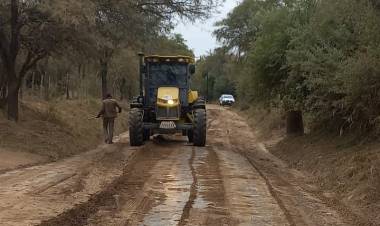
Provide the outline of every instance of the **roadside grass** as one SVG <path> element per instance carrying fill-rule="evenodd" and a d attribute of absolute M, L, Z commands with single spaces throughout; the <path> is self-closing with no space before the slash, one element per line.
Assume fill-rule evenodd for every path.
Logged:
<path fill-rule="evenodd" d="M 86 151 L 96 147 L 103 142 L 102 119 L 94 119 L 100 108 L 101 104 L 100 100 L 91 99 L 89 100 L 73 100 L 59 99 L 48 102 L 30 98 L 26 98 L 21 102 L 20 111 L 21 120 L 17 123 L 11 122 L 6 119 L 4 114 L 0 114 L 0 148 L 17 152 L 28 152 L 40 155 L 48 158 L 53 161 Z M 127 130 L 127 114 L 126 111 L 117 119 L 115 135 Z"/>
<path fill-rule="evenodd" d="M 301 137 L 290 137 L 281 141 L 276 145 L 269 149 L 272 153 L 289 164 L 293 168 L 306 172 L 312 181 L 322 189 L 327 196 L 332 196 L 351 208 L 358 214 L 375 222 L 380 223 L 380 217 L 378 214 L 380 211 L 380 143 L 378 142 L 356 144 L 352 146 L 352 139 L 349 137 L 329 136 L 326 134 L 311 134 Z"/>
<path fill-rule="evenodd" d="M 237 105 L 232 108 L 236 111 L 241 115 L 246 118 L 248 123 L 251 128 L 253 128 L 256 133 L 256 135 L 260 140 L 264 140 L 270 138 L 274 136 L 278 137 L 279 136 L 283 137 L 285 132 L 285 126 L 286 126 L 285 122 L 284 113 L 279 109 L 271 108 L 273 109 L 265 109 L 258 106 L 245 106 Z"/>

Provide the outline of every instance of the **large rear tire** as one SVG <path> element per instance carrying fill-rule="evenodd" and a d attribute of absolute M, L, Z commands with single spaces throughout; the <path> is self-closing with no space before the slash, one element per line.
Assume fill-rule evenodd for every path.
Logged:
<path fill-rule="evenodd" d="M 143 113 L 141 109 L 133 108 L 135 109 L 131 109 L 129 116 L 129 129 L 130 145 L 133 146 L 140 146 L 142 145 L 144 141 L 143 126 Z"/>
<path fill-rule="evenodd" d="M 193 130 L 188 130 L 187 133 L 187 135 L 189 143 L 193 143 Z"/>
<path fill-rule="evenodd" d="M 194 121 L 193 138 L 193 142 L 194 146 L 204 147 L 206 144 L 207 121 L 206 114 L 206 110 L 204 109 L 196 109 L 194 113 Z"/>

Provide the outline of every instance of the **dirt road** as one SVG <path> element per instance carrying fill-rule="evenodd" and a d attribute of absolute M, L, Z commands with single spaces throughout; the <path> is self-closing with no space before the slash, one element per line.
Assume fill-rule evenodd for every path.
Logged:
<path fill-rule="evenodd" d="M 104 146 L 82 155 L 59 162 L 13 171 L 0 175 L 0 225 L 190 225 L 255 225 L 259 226 L 272 225 L 367 225 L 362 220 L 356 217 L 348 210 L 320 194 L 316 188 L 307 183 L 306 177 L 298 172 L 289 169 L 286 165 L 266 151 L 265 147 L 260 143 L 242 118 L 232 111 L 216 106 L 208 106 L 208 145 L 204 148 L 192 147 L 184 138 L 177 136 L 159 137 L 139 148 L 129 148 L 127 133 L 122 135 L 116 144 L 108 147 Z"/>

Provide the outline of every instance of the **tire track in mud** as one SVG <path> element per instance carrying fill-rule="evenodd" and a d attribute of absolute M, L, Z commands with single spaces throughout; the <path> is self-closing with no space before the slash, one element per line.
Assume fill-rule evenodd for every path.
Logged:
<path fill-rule="evenodd" d="M 213 225 L 220 225 L 227 226 L 238 225 L 239 223 L 238 217 L 232 215 L 229 209 L 230 205 L 227 196 L 226 190 L 224 184 L 224 179 L 221 171 L 225 169 L 221 165 L 221 161 L 213 146 L 206 146 L 207 154 L 200 159 L 204 164 L 198 163 L 196 167 L 196 171 L 198 179 L 199 188 L 198 189 L 198 200 L 196 200 L 195 210 L 190 217 L 189 225 Z"/>
<path fill-rule="evenodd" d="M 80 204 L 69 210 L 61 214 L 56 217 L 42 222 L 39 226 L 73 226 L 88 225 L 88 219 L 97 212 L 104 206 L 113 206 L 116 210 L 115 196 L 122 191 L 121 187 L 129 186 L 133 184 L 128 184 L 128 179 L 130 174 L 133 170 L 145 157 L 146 152 L 150 152 L 146 147 L 139 150 L 137 150 L 133 157 L 131 157 L 125 166 L 123 175 L 110 184 L 106 189 L 90 197 L 90 198 L 87 202 Z M 144 183 L 141 180 L 140 183 Z"/>
<path fill-rule="evenodd" d="M 188 221 L 190 216 L 190 212 L 197 197 L 198 189 L 197 191 L 198 181 L 196 170 L 193 164 L 194 164 L 195 155 L 196 155 L 195 147 L 193 147 L 192 150 L 192 155 L 190 159 L 189 160 L 189 164 L 191 171 L 192 176 L 193 178 L 193 182 L 191 186 L 190 194 L 189 199 L 186 204 L 183 211 L 180 221 L 178 224 L 180 226 L 186 225 Z M 208 118 L 206 127 L 208 132 L 210 128 L 212 123 L 217 119 L 214 118 Z"/>
<path fill-rule="evenodd" d="M 262 149 L 257 142 L 249 142 L 244 136 L 244 130 L 249 131 L 249 126 L 235 112 L 228 112 L 229 116 L 235 119 L 227 125 L 232 128 L 233 134 L 228 135 L 231 150 L 244 156 L 252 166 L 261 176 L 265 181 L 269 190 L 280 206 L 289 221 L 293 225 L 315 225 L 320 226 L 331 225 L 343 225 L 370 226 L 374 225 L 363 220 L 341 205 L 335 203 L 316 191 L 308 189 L 306 182 L 294 175 L 292 171 L 288 168 L 279 160 L 274 157 L 266 150 L 260 150 Z M 254 137 L 248 138 L 254 141 Z"/>
<path fill-rule="evenodd" d="M 215 144 L 216 150 L 224 169 L 223 178 L 226 180 L 225 185 L 227 188 L 227 194 L 226 201 L 228 202 L 229 210 L 232 216 L 238 220 L 236 225 L 258 225 L 273 226 L 277 225 L 288 226 L 293 226 L 295 225 L 291 217 L 286 216 L 285 210 L 281 207 L 279 202 L 270 190 L 265 180 L 257 170 L 250 165 L 249 161 L 242 155 L 240 153 L 234 152 L 233 148 L 229 149 L 225 146 L 220 144 Z M 235 161 L 230 161 L 232 157 Z"/>
<path fill-rule="evenodd" d="M 190 212 L 197 197 L 198 190 L 197 192 L 198 180 L 196 170 L 193 164 L 194 164 L 195 155 L 196 155 L 195 147 L 193 147 L 192 150 L 192 154 L 190 159 L 189 160 L 189 164 L 191 171 L 193 182 L 190 189 L 190 194 L 189 199 L 186 204 L 183 210 L 183 213 L 180 220 L 178 224 L 180 226 L 186 225 L 188 221 L 190 216 Z M 215 118 L 208 118 L 206 127 L 208 132 L 209 128 L 210 130 L 211 125 L 215 120 Z"/>
<path fill-rule="evenodd" d="M 229 198 L 226 197 L 225 202 L 232 201 L 229 205 L 228 203 L 230 214 L 244 216 L 242 222 L 238 220 L 234 225 L 242 224 L 265 225 L 285 225 L 296 226 L 291 216 L 287 211 L 282 202 L 278 199 L 266 180 L 256 167 L 253 167 L 246 157 L 234 150 L 245 144 L 243 143 L 231 144 L 230 139 L 240 135 L 234 133 L 235 128 L 230 125 L 235 119 L 227 114 L 222 114 L 230 110 L 221 109 L 214 107 L 208 111 L 213 118 L 212 123 L 213 128 L 209 132 L 214 138 L 212 141 L 212 149 L 217 153 L 216 157 L 220 158 L 219 163 L 223 165 L 224 174 L 223 178 L 227 180 L 225 186 L 229 187 L 227 196 L 231 196 L 232 192 L 236 194 Z M 249 181 L 248 189 L 240 189 L 234 185 L 229 185 L 243 180 L 247 180 L 240 186 L 244 186 Z M 240 196 L 242 199 L 240 204 L 233 201 Z M 247 205 L 246 211 L 240 209 L 240 205 Z M 250 214 L 251 220 L 247 219 L 247 214 Z M 242 171 L 238 174 L 239 165 Z M 252 138 L 249 142 L 255 142 Z M 249 198 L 247 201 L 246 197 L 252 197 L 253 199 Z"/>
<path fill-rule="evenodd" d="M 290 226 L 295 226 L 297 225 L 293 218 L 292 214 L 289 212 L 284 203 L 281 199 L 272 185 L 270 181 L 265 175 L 248 156 L 246 153 L 239 153 L 241 154 L 246 158 L 251 165 L 258 173 L 263 179 L 265 182 L 269 191 L 272 196 L 276 201 L 279 206 L 283 212 Z M 305 222 L 301 222 L 305 225 L 307 224 Z"/>
<path fill-rule="evenodd" d="M 277 173 L 272 171 L 268 166 L 264 166 L 257 162 L 256 157 L 253 153 L 247 153 L 246 151 L 236 150 L 239 153 L 246 157 L 252 166 L 260 173 L 267 183 L 268 187 L 273 193 L 274 197 L 281 202 L 281 204 L 294 223 L 294 225 L 315 225 L 322 226 L 329 225 L 333 226 L 340 225 L 349 226 L 347 225 L 362 226 L 374 226 L 379 225 L 365 221 L 359 217 L 350 210 L 337 201 L 326 197 L 321 192 L 315 191 L 310 191 L 310 189 L 305 188 L 305 184 L 293 185 L 294 181 L 289 177 L 287 181 Z M 304 209 L 301 209 L 303 205 L 308 205 L 305 203 L 299 203 L 297 198 L 303 199 L 303 202 L 309 202 L 310 206 L 307 208 L 311 208 L 315 216 L 313 216 Z M 294 208 L 294 203 L 298 204 L 298 208 Z M 305 214 L 311 215 L 305 220 Z M 293 200 L 290 196 L 294 196 L 297 200 Z M 329 213 L 329 211 L 336 211 L 336 213 Z M 287 193 L 283 190 L 289 190 Z M 276 165 L 271 166 L 276 168 Z M 300 186 L 298 188 L 294 186 Z"/>
<path fill-rule="evenodd" d="M 196 153 L 194 147 L 192 149 L 192 154 L 190 159 L 189 160 L 189 167 L 190 167 L 193 180 L 193 182 L 190 188 L 190 193 L 189 198 L 185 206 L 184 207 L 182 215 L 180 220 L 178 224 L 180 226 L 186 225 L 187 222 L 189 218 L 191 209 L 193 208 L 193 205 L 197 197 L 197 192 L 198 194 L 197 188 L 198 184 L 197 175 L 193 164 L 194 162 L 195 157 Z"/>
<path fill-rule="evenodd" d="M 290 226 L 295 226 L 297 225 L 294 220 L 292 215 L 288 210 L 285 205 L 279 197 L 269 180 L 248 156 L 246 152 L 237 150 L 236 149 L 239 146 L 235 144 L 235 148 L 233 146 L 230 141 L 231 137 L 230 133 L 230 129 L 237 129 L 228 125 L 227 128 L 227 140 L 225 140 L 226 144 L 222 143 L 219 143 L 215 145 L 218 146 L 222 146 L 222 149 L 229 149 L 229 150 L 237 153 L 243 156 L 264 181 L 267 187 L 269 192 L 274 199 L 277 203 L 281 210 L 283 212 L 286 219 Z M 215 120 L 220 117 L 221 111 L 216 110 L 212 110 L 213 116 L 214 114 Z M 229 120 L 227 123 L 230 124 Z"/>
<path fill-rule="evenodd" d="M 179 226 L 190 225 L 251 225 L 255 222 L 259 225 L 346 225 L 333 223 L 340 222 L 333 211 L 329 217 L 330 206 L 322 201 L 307 196 L 307 191 L 302 191 L 294 181 L 287 181 L 290 169 L 283 169 L 268 157 L 255 149 L 257 142 L 254 137 L 248 136 L 249 129 L 243 125 L 243 121 L 234 113 L 217 107 L 211 107 L 208 111 L 209 119 L 207 125 L 209 140 L 208 145 L 204 148 L 186 147 L 183 140 L 173 140 L 169 142 L 162 140 L 157 143 L 150 143 L 135 152 L 135 156 L 125 165 L 123 175 L 117 179 L 105 190 L 91 197 L 89 201 L 77 206 L 53 219 L 48 220 L 39 225 L 138 225 L 142 224 L 169 225 L 164 222 Z M 325 213 L 321 211 L 323 206 L 328 207 Z M 281 172 L 287 173 L 281 176 Z M 121 204 L 122 210 L 118 209 Z"/>
<path fill-rule="evenodd" d="M 182 216 L 178 224 L 179 226 L 190 225 L 222 225 L 227 226 L 232 225 L 236 225 L 238 221 L 233 219 L 230 213 L 229 213 L 225 198 L 226 195 L 220 170 L 219 159 L 214 149 L 208 145 L 205 147 L 193 147 L 191 159 L 189 159 L 189 165 L 193 179 L 189 199 L 184 207 Z M 217 118 L 211 116 L 214 114 L 208 111 L 209 115 L 208 114 L 207 129 L 208 133 L 216 125 L 213 125 Z M 211 132 L 208 136 L 210 141 L 213 139 Z"/>

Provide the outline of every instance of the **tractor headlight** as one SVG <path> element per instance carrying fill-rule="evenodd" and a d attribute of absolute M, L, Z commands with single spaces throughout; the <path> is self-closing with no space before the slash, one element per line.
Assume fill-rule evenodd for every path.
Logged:
<path fill-rule="evenodd" d="M 163 99 L 159 98 L 158 101 L 158 103 L 170 105 L 173 105 L 178 104 L 178 100 L 174 99 Z"/>

